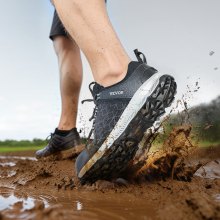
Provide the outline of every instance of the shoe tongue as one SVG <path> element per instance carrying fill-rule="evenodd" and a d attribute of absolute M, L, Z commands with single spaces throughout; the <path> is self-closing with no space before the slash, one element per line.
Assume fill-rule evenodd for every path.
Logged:
<path fill-rule="evenodd" d="M 140 62 L 135 61 L 131 61 L 128 66 L 127 75 L 129 75 L 133 73 L 136 68 L 140 65 Z"/>

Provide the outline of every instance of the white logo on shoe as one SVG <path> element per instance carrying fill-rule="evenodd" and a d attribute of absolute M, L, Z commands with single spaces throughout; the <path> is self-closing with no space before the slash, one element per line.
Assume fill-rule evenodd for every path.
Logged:
<path fill-rule="evenodd" d="M 125 92 L 123 91 L 113 91 L 115 92 L 110 92 L 110 94 L 111 96 L 116 95 L 121 95 Z"/>

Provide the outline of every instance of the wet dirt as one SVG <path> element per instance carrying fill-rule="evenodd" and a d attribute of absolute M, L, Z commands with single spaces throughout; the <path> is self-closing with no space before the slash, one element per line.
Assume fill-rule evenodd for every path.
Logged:
<path fill-rule="evenodd" d="M 74 168 L 75 158 L 63 160 L 36 160 L 33 156 L 33 152 L 13 153 L 7 154 L 0 156 L 0 219 L 77 219 L 81 220 L 88 219 L 166 219 L 220 219 L 220 146 L 207 149 L 198 148 L 192 145 L 190 138 L 190 127 L 178 127 L 173 130 L 161 149 L 157 151 L 149 153 L 137 161 L 134 161 L 120 179 L 109 181 L 101 180 L 91 185 L 80 185 L 74 172 Z"/>

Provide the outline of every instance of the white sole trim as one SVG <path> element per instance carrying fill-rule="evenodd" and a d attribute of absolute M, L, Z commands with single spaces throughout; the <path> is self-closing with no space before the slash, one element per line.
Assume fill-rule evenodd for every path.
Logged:
<path fill-rule="evenodd" d="M 125 130 L 129 124 L 144 104 L 149 96 L 151 95 L 158 85 L 159 84 L 159 80 L 162 75 L 158 73 L 156 73 L 149 79 L 144 83 L 142 85 L 136 92 L 130 101 L 128 105 L 124 111 L 113 129 L 109 135 L 98 150 L 84 166 L 81 170 L 78 175 L 79 178 L 82 178 L 89 169 L 99 160 L 112 145 L 120 136 Z"/>

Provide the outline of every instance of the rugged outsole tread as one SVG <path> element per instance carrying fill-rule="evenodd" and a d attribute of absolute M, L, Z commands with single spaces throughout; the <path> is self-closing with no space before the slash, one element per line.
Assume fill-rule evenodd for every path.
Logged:
<path fill-rule="evenodd" d="M 165 75 L 160 78 L 160 83 L 142 107 L 126 129 L 124 133 L 117 139 L 109 150 L 104 154 L 102 158 L 97 161 L 93 166 L 79 181 L 83 184 L 88 183 L 92 183 L 100 179 L 106 179 L 106 180 L 119 177 L 121 173 L 125 170 L 128 164 L 133 158 L 135 154 L 138 149 L 139 140 L 141 140 L 145 131 L 149 128 L 153 126 L 153 123 L 165 113 L 165 109 L 171 105 L 174 99 L 176 92 L 177 86 L 174 78 L 168 75 Z M 133 136 L 137 137 L 134 140 Z"/>

